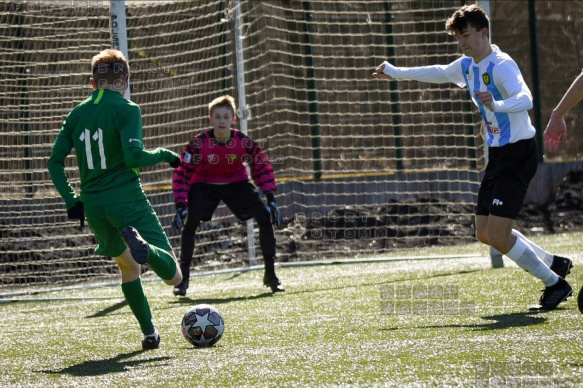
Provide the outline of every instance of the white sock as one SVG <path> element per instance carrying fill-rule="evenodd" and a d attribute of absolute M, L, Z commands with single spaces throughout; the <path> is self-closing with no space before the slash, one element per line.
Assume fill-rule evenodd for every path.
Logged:
<path fill-rule="evenodd" d="M 493 256 L 502 256 L 503 254 L 499 251 L 493 247 L 490 246 L 490 254 Z"/>
<path fill-rule="evenodd" d="M 535 243 L 527 238 L 521 233 L 513 228 L 512 234 L 516 237 L 529 245 L 533 250 L 539 259 L 540 259 L 549 267 L 551 266 L 553 261 L 554 255 L 546 251 Z M 491 255 L 502 255 L 502 253 L 490 246 L 491 251 Z"/>
<path fill-rule="evenodd" d="M 149 335 L 144 335 L 143 337 L 144 339 L 148 337 L 153 337 L 157 339 L 159 336 L 159 334 L 157 330 L 155 329 L 154 333 L 153 333 Z"/>
<path fill-rule="evenodd" d="M 541 259 L 539 259 L 530 245 L 518 237 L 515 244 L 512 248 L 506 255 L 516 263 L 521 268 L 525 270 L 542 281 L 546 287 L 553 285 L 559 280 L 558 276 L 553 272 L 550 269 Z"/>
<path fill-rule="evenodd" d="M 527 238 L 521 233 L 513 228 L 512 233 L 513 235 L 527 243 L 534 251 L 537 256 L 549 267 L 552 265 L 553 258 L 554 256 L 550 253 L 546 251 L 535 243 Z"/>

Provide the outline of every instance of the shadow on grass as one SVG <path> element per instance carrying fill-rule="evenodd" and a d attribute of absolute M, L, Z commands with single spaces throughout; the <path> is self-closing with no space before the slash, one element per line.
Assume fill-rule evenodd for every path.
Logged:
<path fill-rule="evenodd" d="M 416 326 L 419 329 L 462 328 L 467 328 L 473 330 L 497 330 L 520 327 L 525 327 L 537 325 L 544 323 L 547 319 L 536 312 L 520 312 L 516 313 L 500 314 L 480 317 L 485 320 L 492 321 L 486 323 L 467 325 L 460 324 L 442 325 Z M 388 330 L 411 329 L 396 327 L 382 330 Z"/>
<path fill-rule="evenodd" d="M 474 270 L 466 270 L 462 271 L 441 273 L 437 274 L 433 274 L 426 276 L 419 276 L 408 278 L 395 279 L 388 281 L 382 281 L 371 283 L 356 283 L 353 285 L 344 285 L 337 287 L 327 287 L 315 288 L 311 290 L 287 291 L 283 294 L 293 295 L 294 294 L 300 294 L 320 292 L 324 292 L 334 290 L 340 290 L 350 288 L 355 288 L 386 285 L 393 284 L 399 284 L 405 282 L 420 281 L 435 278 L 451 276 L 468 274 L 476 272 L 481 272 L 486 270 L 482 269 L 476 269 Z"/>
<path fill-rule="evenodd" d="M 238 301 L 245 301 L 275 296 L 270 292 L 266 292 L 261 294 L 255 295 L 235 297 L 217 298 L 199 298 L 181 297 L 175 300 L 169 302 L 169 304 L 179 304 L 177 305 L 186 304 L 190 305 L 203 304 L 211 304 L 211 305 L 227 303 Z"/>
<path fill-rule="evenodd" d="M 478 269 L 474 270 L 469 270 L 454 272 L 450 272 L 435 274 L 413 278 L 397 279 L 390 281 L 383 281 L 372 283 L 360 283 L 349 286 L 315 288 L 311 290 L 289 291 L 289 290 L 279 295 L 289 295 L 322 292 L 341 289 L 374 286 L 412 281 L 417 281 L 427 279 L 456 275 L 460 275 L 484 271 L 483 269 Z M 204 303 L 213 305 L 241 301 L 245 301 L 276 296 L 270 292 L 266 292 L 260 294 L 235 297 L 217 298 L 198 298 L 182 297 L 169 301 L 168 304 L 172 306 L 203 304 Z M 122 301 L 86 317 L 89 318 L 103 317 L 120 309 L 127 305 L 127 301 Z M 231 280 L 241 275 L 241 272 L 230 277 Z"/>
<path fill-rule="evenodd" d="M 127 306 L 127 301 L 124 300 L 111 306 L 107 308 L 97 312 L 91 315 L 87 316 L 87 318 L 92 318 L 103 317 L 124 307 Z"/>
<path fill-rule="evenodd" d="M 526 327 L 544 323 L 548 319 L 535 312 L 516 312 L 518 313 L 501 314 L 486 316 L 482 316 L 481 318 L 492 322 L 473 325 L 455 325 L 433 326 L 429 326 L 429 328 L 439 328 L 454 327 L 467 328 L 475 330 L 497 330 L 520 327 Z"/>
<path fill-rule="evenodd" d="M 464 327 L 474 328 L 481 330 L 497 330 L 511 328 L 532 326 L 544 323 L 548 319 L 543 316 L 537 315 L 537 312 L 520 312 L 516 313 L 502 314 L 488 316 L 484 316 L 481 318 L 492 322 L 476 325 L 469 325 Z"/>
<path fill-rule="evenodd" d="M 135 351 L 129 353 L 121 354 L 112 358 L 100 360 L 93 360 L 85 361 L 79 364 L 69 366 L 65 368 L 53 370 L 42 370 L 41 373 L 56 375 L 67 374 L 74 376 L 96 376 L 105 375 L 127 371 L 129 367 L 132 368 L 141 364 L 170 360 L 172 357 L 155 357 L 147 359 L 135 360 L 126 360 L 144 352 L 142 351 Z"/>
<path fill-rule="evenodd" d="M 268 297 L 272 297 L 274 294 L 270 292 L 248 296 L 219 298 L 197 298 L 195 299 L 187 297 L 183 297 L 169 301 L 168 304 L 176 306 L 183 305 L 194 305 L 203 303 L 208 304 L 215 305 L 237 301 L 244 301 L 258 299 Z M 91 318 L 104 317 L 128 305 L 126 301 L 122 301 L 86 317 L 87 318 Z M 160 308 L 156 309 L 160 311 Z"/>

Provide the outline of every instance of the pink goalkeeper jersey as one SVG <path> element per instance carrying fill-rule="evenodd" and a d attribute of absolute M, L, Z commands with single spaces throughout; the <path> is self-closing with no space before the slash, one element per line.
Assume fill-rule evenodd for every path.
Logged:
<path fill-rule="evenodd" d="M 246 165 L 250 167 L 254 183 L 264 192 L 275 191 L 276 187 L 273 168 L 266 155 L 254 141 L 243 133 L 236 129 L 232 129 L 230 138 L 224 143 L 219 143 L 214 134 L 214 129 L 209 129 L 198 134 L 187 144 L 182 153 L 183 166 L 174 169 L 172 186 L 175 204 L 182 204 L 187 205 L 188 192 L 191 184 L 196 183 L 223 184 L 245 181 L 249 180 Z"/>

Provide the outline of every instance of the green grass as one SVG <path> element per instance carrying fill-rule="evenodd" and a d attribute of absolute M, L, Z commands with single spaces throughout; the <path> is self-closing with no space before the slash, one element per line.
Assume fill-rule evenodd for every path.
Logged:
<path fill-rule="evenodd" d="M 262 271 L 224 274 L 194 278 L 187 298 L 178 299 L 171 296 L 171 288 L 158 281 L 144 282 L 162 342 L 160 350 L 140 352 L 140 334 L 135 319 L 123 301 L 119 286 L 83 290 L 75 289 L 33 296 L 39 298 L 64 298 L 60 300 L 0 304 L 0 386 L 84 387 L 311 386 L 357 385 L 362 386 L 485 386 L 486 378 L 494 386 L 580 386 L 583 382 L 583 319 L 573 297 L 554 312 L 528 313 L 528 306 L 537 301 L 543 285 L 505 258 L 505 268 L 491 269 L 485 246 L 471 244 L 466 246 L 429 248 L 396 253 L 400 255 L 442 255 L 483 253 L 483 257 L 472 257 L 456 259 L 412 260 L 281 268 L 279 273 L 288 291 L 284 294 L 270 295 L 261 285 Z M 186 342 L 180 332 L 180 320 L 188 308 L 197 303 L 211 303 L 221 311 L 226 321 L 225 335 L 214 348 L 195 349 Z M 430 299 L 448 304 L 461 301 L 468 308 L 457 314 L 415 312 L 405 315 L 402 310 L 387 310 L 387 290 L 403 290 L 410 285 L 415 290 L 438 290 L 444 287 L 458 292 L 458 300 Z M 578 294 L 583 273 L 583 256 L 580 252 L 583 233 L 535 237 L 543 247 L 574 259 L 575 267 L 568 279 Z M 418 295 L 398 302 L 419 309 L 427 305 L 428 297 Z"/>

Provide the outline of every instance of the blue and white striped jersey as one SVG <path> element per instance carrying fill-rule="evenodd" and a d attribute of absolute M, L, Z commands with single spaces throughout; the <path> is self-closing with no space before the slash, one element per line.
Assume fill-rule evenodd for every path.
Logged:
<path fill-rule="evenodd" d="M 532 125 L 527 111 L 532 108 L 532 96 L 515 61 L 507 54 L 501 51 L 496 45 L 492 45 L 493 51 L 477 64 L 472 58 L 464 55 L 448 65 L 440 65 L 417 67 L 396 67 L 385 62 L 385 73 L 396 79 L 404 79 L 435 83 L 452 82 L 461 87 L 467 87 L 474 103 L 478 107 L 484 123 L 485 139 L 489 147 L 497 147 L 534 137 L 536 131 Z M 475 96 L 476 92 L 490 91 L 495 102 L 486 108 Z"/>

